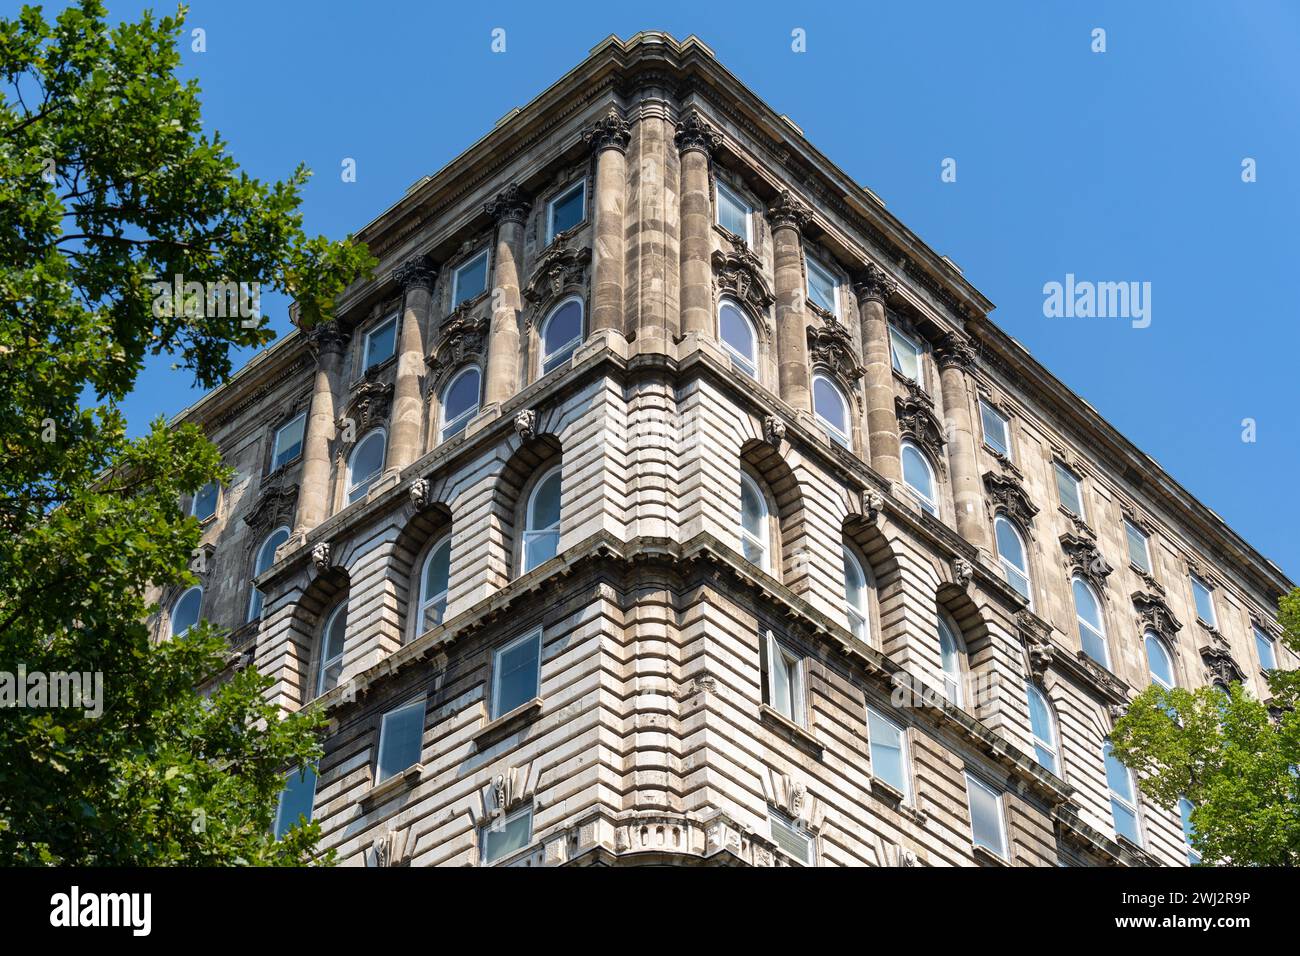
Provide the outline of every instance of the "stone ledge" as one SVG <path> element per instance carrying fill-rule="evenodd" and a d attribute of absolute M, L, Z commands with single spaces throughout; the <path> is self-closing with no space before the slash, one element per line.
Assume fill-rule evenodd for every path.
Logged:
<path fill-rule="evenodd" d="M 424 770 L 423 764 L 418 762 L 383 781 L 372 785 L 368 791 L 360 798 L 364 808 L 369 809 L 419 782 Z"/>
<path fill-rule="evenodd" d="M 808 730 L 786 717 L 768 704 L 761 704 L 759 712 L 760 722 L 780 735 L 788 742 L 806 752 L 819 761 L 823 758 L 824 746 Z"/>
<path fill-rule="evenodd" d="M 471 739 L 477 751 L 481 752 L 508 736 L 522 729 L 533 722 L 540 716 L 544 703 L 543 698 L 536 697 L 501 716 L 488 722 L 472 735 Z"/>
<path fill-rule="evenodd" d="M 1003 867 L 1007 867 L 1011 866 L 1010 860 L 999 855 L 985 847 L 979 844 L 972 842 L 972 853 L 977 862 L 987 865 Z"/>

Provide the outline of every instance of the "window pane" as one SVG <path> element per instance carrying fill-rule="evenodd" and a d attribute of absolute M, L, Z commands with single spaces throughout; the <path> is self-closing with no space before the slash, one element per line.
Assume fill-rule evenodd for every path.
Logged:
<path fill-rule="evenodd" d="M 583 220 L 585 214 L 584 205 L 585 194 L 583 185 L 579 184 L 571 190 L 560 197 L 551 204 L 550 238 L 573 227 Z"/>
<path fill-rule="evenodd" d="M 1188 846 L 1188 859 L 1189 865 L 1198 865 L 1201 861 L 1200 855 L 1195 850 L 1191 849 L 1193 839 L 1195 835 L 1195 829 L 1190 819 L 1195 806 L 1185 798 L 1180 798 L 1179 803 L 1180 816 L 1184 838 Z"/>
<path fill-rule="evenodd" d="M 1096 630 L 1101 630 L 1101 620 L 1099 608 L 1090 588 L 1078 578 L 1074 578 L 1072 583 L 1073 595 L 1078 616 Z"/>
<path fill-rule="evenodd" d="M 1174 683 L 1171 661 L 1160 639 L 1149 632 L 1144 639 L 1151 677 L 1157 683 L 1166 688 L 1172 687 Z"/>
<path fill-rule="evenodd" d="M 450 539 L 446 539 L 435 547 L 427 560 L 422 586 L 422 630 L 427 630 L 441 623 L 446 606 L 446 594 L 448 590 L 449 578 Z"/>
<path fill-rule="evenodd" d="M 387 360 L 394 354 L 396 337 L 396 320 L 389 320 L 367 334 L 366 343 L 366 368 L 370 368 Z"/>
<path fill-rule="evenodd" d="M 192 513 L 199 521 L 204 521 L 213 516 L 216 510 L 218 499 L 218 485 L 214 482 L 210 482 L 202 487 L 194 496 Z"/>
<path fill-rule="evenodd" d="M 902 730 L 871 710 L 867 710 L 872 775 L 905 794 L 909 792 L 906 776 L 905 761 L 903 750 L 903 735 Z"/>
<path fill-rule="evenodd" d="M 457 375 L 446 390 L 443 397 L 443 423 L 442 439 L 446 440 L 463 430 L 468 423 L 473 412 L 478 409 L 480 397 L 481 373 L 477 367 L 472 367 Z"/>
<path fill-rule="evenodd" d="M 456 271 L 454 279 L 455 291 L 454 295 L 453 308 L 463 302 L 476 297 L 486 289 L 487 277 L 487 253 L 482 253 L 471 261 L 462 266 Z"/>
<path fill-rule="evenodd" d="M 1151 574 L 1150 562 L 1146 535 L 1129 522 L 1125 521 L 1128 550 L 1131 562 L 1146 573 Z"/>
<path fill-rule="evenodd" d="M 849 433 L 848 413 L 845 401 L 840 391 L 830 380 L 823 376 L 815 376 L 813 382 L 813 390 L 814 410 L 819 419 L 831 429 L 832 438 L 846 445 Z"/>
<path fill-rule="evenodd" d="M 807 269 L 807 293 L 809 300 L 822 309 L 833 314 L 837 314 L 836 282 L 832 274 L 813 259 L 806 257 Z"/>
<path fill-rule="evenodd" d="M 491 863 L 504 858 L 528 846 L 532 839 L 532 808 L 523 812 L 512 815 L 497 827 L 490 825 L 483 829 L 483 863 Z"/>
<path fill-rule="evenodd" d="M 525 533 L 524 554 L 524 572 L 529 571 L 556 556 L 558 549 L 559 531 L 548 531 L 546 532 L 529 532 Z"/>
<path fill-rule="evenodd" d="M 805 865 L 812 865 L 812 841 L 810 835 L 798 829 L 793 822 L 774 812 L 770 812 L 770 830 L 773 842 L 783 851 Z"/>
<path fill-rule="evenodd" d="M 1113 754 L 1111 744 L 1106 742 L 1103 749 L 1108 786 L 1112 793 L 1129 803 L 1133 803 L 1132 781 L 1127 769 Z"/>
<path fill-rule="evenodd" d="M 580 343 L 583 331 L 582 324 L 582 304 L 574 298 L 563 304 L 551 314 L 545 324 L 543 335 L 543 373 L 551 371 L 567 361 Z"/>
<path fill-rule="evenodd" d="M 425 710 L 425 701 L 421 700 L 386 714 L 383 719 L 377 771 L 377 782 L 387 779 L 420 761 Z"/>
<path fill-rule="evenodd" d="M 1191 579 L 1198 617 L 1207 624 L 1215 625 L 1216 621 L 1212 599 L 1209 589 L 1199 580 L 1194 577 Z"/>
<path fill-rule="evenodd" d="M 788 718 L 793 719 L 792 684 L 791 663 L 779 648 L 775 648 L 770 661 L 771 685 L 771 706 Z"/>
<path fill-rule="evenodd" d="M 1077 479 L 1059 464 L 1055 462 L 1055 470 L 1060 504 L 1068 511 L 1077 516 L 1083 517 L 1083 513 L 1079 485 Z"/>
<path fill-rule="evenodd" d="M 310 822 L 312 816 L 316 782 L 316 768 L 309 765 L 300 772 L 295 770 L 286 776 L 286 784 L 280 795 L 274 830 L 275 839 L 281 838 L 288 830 L 299 822 L 300 816 Z"/>
<path fill-rule="evenodd" d="M 1274 641 L 1256 627 L 1254 633 L 1258 653 L 1262 669 L 1267 670 L 1276 669 L 1277 665 Z"/>
<path fill-rule="evenodd" d="M 748 480 L 741 480 L 741 506 L 742 526 L 745 531 L 761 540 L 766 538 L 766 523 L 767 511 L 765 502 L 753 483 Z"/>
<path fill-rule="evenodd" d="M 385 435 L 381 432 L 375 432 L 362 440 L 351 457 L 349 503 L 359 500 L 368 492 L 370 482 L 379 474 L 383 466 Z"/>
<path fill-rule="evenodd" d="M 967 774 L 968 794 L 973 843 L 988 849 L 999 856 L 1005 857 L 1006 853 L 1002 832 L 1002 813 L 1000 796 Z"/>
<path fill-rule="evenodd" d="M 724 302 L 720 309 L 719 320 L 721 338 L 731 353 L 733 359 L 746 374 L 756 378 L 756 367 L 757 353 L 754 329 L 748 319 L 739 308 L 728 302 Z"/>
<path fill-rule="evenodd" d="M 496 697 L 493 718 L 507 713 L 539 696 L 539 675 L 541 640 L 541 634 L 535 634 L 496 653 L 495 677 Z"/>
<path fill-rule="evenodd" d="M 751 211 L 749 206 L 728 188 L 719 183 L 717 188 L 718 200 L 718 224 L 734 234 L 748 241 L 749 236 L 748 227 Z"/>
<path fill-rule="evenodd" d="M 535 492 L 531 504 L 531 511 L 528 529 L 538 531 L 559 525 L 561 505 L 561 472 L 557 469 L 543 480 Z"/>
<path fill-rule="evenodd" d="M 891 353 L 893 368 L 906 377 L 921 383 L 919 356 L 917 346 L 904 335 L 890 326 Z"/>
<path fill-rule="evenodd" d="M 198 587 L 189 589 L 174 605 L 171 617 L 171 633 L 173 637 L 180 635 L 198 622 L 201 607 L 202 591 Z"/>
<path fill-rule="evenodd" d="M 259 576 L 272 566 L 276 550 L 289 539 L 289 530 L 281 527 L 270 535 L 259 550 L 253 572 L 254 577 Z M 261 616 L 264 595 L 254 586 L 251 600 L 249 620 L 255 620 Z"/>
<path fill-rule="evenodd" d="M 913 446 L 905 444 L 901 450 L 903 473 L 906 484 L 920 496 L 923 508 L 931 514 L 935 514 L 933 480 L 929 466 L 921 452 Z"/>
<path fill-rule="evenodd" d="M 277 431 L 275 439 L 272 466 L 272 470 L 297 457 L 301 451 L 305 420 L 305 415 L 300 415 Z"/>
<path fill-rule="evenodd" d="M 1035 747 L 1035 756 L 1040 765 L 1054 773 L 1057 771 L 1055 731 L 1052 722 L 1051 715 L 1045 696 L 1035 687 L 1030 685 L 1028 689 L 1028 702 Z"/>
<path fill-rule="evenodd" d="M 1010 458 L 1010 446 L 1007 421 L 1001 414 L 981 400 L 980 405 L 983 430 L 985 443 L 1000 454 Z"/>

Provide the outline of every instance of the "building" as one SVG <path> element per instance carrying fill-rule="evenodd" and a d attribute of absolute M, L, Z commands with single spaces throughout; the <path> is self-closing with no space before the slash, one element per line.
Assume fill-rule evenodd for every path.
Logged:
<path fill-rule="evenodd" d="M 989 321 L 990 301 L 724 69 L 700 40 L 645 33 L 602 42 L 584 62 L 361 231 L 382 266 L 340 300 L 337 322 L 290 334 L 182 415 L 207 430 L 239 477 L 186 503 L 205 524 L 202 589 L 161 595 L 160 637 L 204 616 L 232 628 L 233 658 L 274 677 L 273 700 L 290 711 L 318 699 L 332 720 L 317 778 L 291 779 L 283 814 L 309 808 L 346 865 L 681 863 L 777 865 L 1183 865 L 1190 856 L 1179 816 L 1145 804 L 1104 745 L 1118 707 L 1152 681 L 1189 686 L 1237 679 L 1267 697 L 1262 668 L 1288 660 L 1270 610 L 1291 582 Z"/>

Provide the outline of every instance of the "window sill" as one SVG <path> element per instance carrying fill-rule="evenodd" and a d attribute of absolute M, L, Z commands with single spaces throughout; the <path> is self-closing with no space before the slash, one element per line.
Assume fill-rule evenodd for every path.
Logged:
<path fill-rule="evenodd" d="M 980 844 L 972 843 L 972 853 L 977 862 L 987 866 L 1009 867 L 1011 865 L 1009 860 Z"/>
<path fill-rule="evenodd" d="M 505 714 L 483 725 L 471 738 L 476 750 L 481 752 L 494 744 L 529 725 L 539 717 L 542 710 L 544 701 L 541 697 L 536 697 Z"/>
<path fill-rule="evenodd" d="M 762 704 L 760 708 L 760 722 L 772 729 L 795 746 L 811 755 L 818 760 L 822 759 L 824 749 L 822 744 L 806 729 L 767 704 Z"/>
<path fill-rule="evenodd" d="M 362 802 L 367 808 L 375 806 L 396 794 L 415 785 L 419 781 L 424 769 L 422 763 L 416 763 L 383 781 L 372 785 L 362 798 Z"/>
<path fill-rule="evenodd" d="M 873 775 L 870 784 L 873 795 L 887 803 L 897 812 L 918 825 L 924 825 L 929 818 L 928 812 L 918 807 L 908 804 L 906 795 L 893 786 Z"/>

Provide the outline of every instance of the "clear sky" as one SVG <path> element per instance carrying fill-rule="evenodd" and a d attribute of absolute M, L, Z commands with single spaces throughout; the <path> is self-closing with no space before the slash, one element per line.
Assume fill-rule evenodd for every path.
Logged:
<path fill-rule="evenodd" d="M 1298 470 L 1296 281 L 1300 187 L 1300 3 L 1279 2 L 851 2 L 459 3 L 193 0 L 188 26 L 205 30 L 206 52 L 185 51 L 184 71 L 200 79 L 207 128 L 219 130 L 245 168 L 262 179 L 284 177 L 300 160 L 316 171 L 304 202 L 308 230 L 338 237 L 374 219 L 422 175 L 434 172 L 578 63 L 602 38 L 650 29 L 700 36 L 729 70 L 797 124 L 823 153 L 863 184 L 997 305 L 993 318 L 1047 367 L 1292 578 L 1300 578 L 1300 510 L 1291 500 Z M 1081 280 L 1150 282 L 1150 325 L 1137 329 L 1129 319 L 1046 317 L 1043 287 L 1069 273 Z M 126 410 L 135 432 L 156 414 L 174 415 L 197 397 L 181 374 L 158 361 L 145 373 Z M 262 305 L 278 332 L 288 329 L 286 301 L 266 295 Z M 115 18 L 169 5 L 107 0 Z M 356 160 L 356 182 L 341 181 L 343 159 Z M 944 159 L 956 160 L 956 182 L 941 180 Z M 495 28 L 505 30 L 506 51 L 491 52 Z M 1245 158 L 1255 160 L 1256 182 L 1242 182 Z M 794 30 L 805 30 L 806 53 L 792 50 Z M 1105 53 L 1093 52 L 1095 28 L 1105 29 Z M 1243 441 L 1243 419 L 1253 419 L 1255 441 Z"/>

